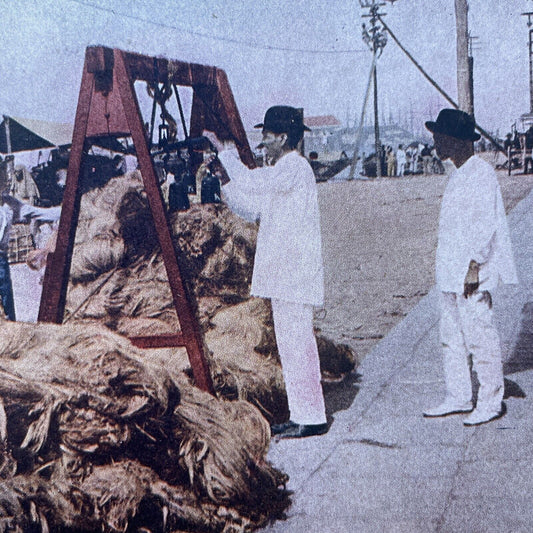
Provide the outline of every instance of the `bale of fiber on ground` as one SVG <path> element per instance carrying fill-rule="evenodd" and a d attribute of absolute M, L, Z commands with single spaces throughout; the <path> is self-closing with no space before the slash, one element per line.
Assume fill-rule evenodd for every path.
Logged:
<path fill-rule="evenodd" d="M 163 352 L 138 350 L 126 339 L 99 325 L 74 325 L 27 324 L 2 321 L 3 334 L 0 340 L 0 445 L 2 461 L 0 465 L 0 531 L 56 531 L 61 530 L 126 532 L 142 526 L 150 530 L 220 532 L 252 531 L 287 507 L 286 476 L 265 462 L 270 433 L 268 424 L 258 410 L 246 402 L 220 400 L 193 387 L 181 372 L 166 372 Z"/>
<path fill-rule="evenodd" d="M 282 420 L 286 415 L 286 400 L 275 340 L 269 301 L 249 297 L 258 225 L 249 223 L 234 214 L 223 204 L 195 204 L 187 211 L 174 213 L 171 218 L 172 232 L 180 268 L 192 299 L 211 359 L 210 364 L 217 390 L 228 397 L 245 399 L 255 404 L 271 422 Z M 138 174 L 132 174 L 119 186 L 118 181 L 125 178 L 115 178 L 98 193 L 114 201 L 116 220 L 100 217 L 110 225 L 106 230 L 100 223 L 86 221 L 83 236 L 75 239 L 89 248 L 94 240 L 99 248 L 105 240 L 98 236 L 111 231 L 122 237 L 124 254 L 116 266 L 94 278 L 79 273 L 69 286 L 66 313 L 68 321 L 95 320 L 126 336 L 171 333 L 179 329 L 165 270 L 146 198 L 137 182 Z M 355 355 L 349 347 L 318 338 L 323 373 L 329 377 L 337 378 L 350 372 L 356 365 Z M 95 193 L 90 199 L 88 213 L 95 213 L 100 205 L 107 209 L 107 203 L 100 203 Z M 109 252 L 101 263 L 110 264 Z"/>
<path fill-rule="evenodd" d="M 91 190 L 82 195 L 80 206 L 80 211 L 71 266 L 71 280 L 75 283 L 91 280 L 119 265 L 125 253 L 124 246 L 124 240 L 121 234 L 118 219 L 118 211 L 123 203 L 132 195 L 141 198 L 143 188 L 140 171 L 134 171 L 122 176 L 111 179 L 104 187 Z"/>

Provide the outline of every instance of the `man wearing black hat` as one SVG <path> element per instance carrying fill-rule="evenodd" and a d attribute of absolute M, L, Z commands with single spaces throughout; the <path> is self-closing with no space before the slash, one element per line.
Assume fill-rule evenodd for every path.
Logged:
<path fill-rule="evenodd" d="M 443 349 L 446 395 L 444 402 L 437 407 L 425 410 L 424 417 L 437 417 L 461 413 L 471 413 L 464 419 L 464 425 L 473 426 L 485 423 L 500 417 L 504 412 L 503 396 L 504 386 L 499 336 L 493 323 L 491 294 L 499 282 L 515 284 L 517 279 L 510 238 L 500 189 L 493 167 L 474 154 L 473 142 L 479 139 L 472 116 L 456 109 L 444 109 L 439 114 L 436 122 L 426 122 L 426 127 L 433 133 L 437 154 L 442 161 L 450 159 L 454 166 L 443 196 L 440 215 L 436 264 L 436 281 L 441 304 L 440 336 Z M 473 409 L 471 380 L 468 358 L 472 353 L 472 367 L 476 372 L 480 385 L 476 405 Z"/>
<path fill-rule="evenodd" d="M 272 426 L 272 433 L 284 438 L 306 437 L 326 433 L 327 427 L 318 353 L 313 327 L 313 306 L 323 306 L 324 292 L 320 221 L 315 177 L 310 165 L 297 149 L 306 129 L 301 111 L 287 106 L 275 106 L 267 110 L 263 123 L 255 125 L 263 131 L 262 143 L 269 165 L 251 170 L 241 162 L 235 150 L 221 151 L 225 149 L 212 133 L 204 132 L 219 151 L 219 158 L 232 180 L 222 188 L 227 202 L 237 213 L 253 220 L 260 219 L 251 289 L 251 295 L 271 299 L 276 339 L 281 361 L 290 412 L 290 422 Z"/>

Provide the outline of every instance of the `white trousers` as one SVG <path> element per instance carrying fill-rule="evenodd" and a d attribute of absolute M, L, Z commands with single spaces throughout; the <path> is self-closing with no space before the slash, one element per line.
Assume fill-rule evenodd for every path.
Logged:
<path fill-rule="evenodd" d="M 404 176 L 405 170 L 405 162 L 398 162 L 398 176 L 400 177 Z"/>
<path fill-rule="evenodd" d="M 480 385 L 476 408 L 483 411 L 500 412 L 504 389 L 503 372 L 499 336 L 493 323 L 492 310 L 487 302 L 482 300 L 482 292 L 476 292 L 467 299 L 461 294 L 441 292 L 440 336 L 443 349 L 445 379 L 447 391 L 447 397 L 460 404 L 470 401 L 472 397 L 472 390 L 468 356 L 472 353 L 472 367 L 476 372 Z"/>
<path fill-rule="evenodd" d="M 272 299 L 272 307 L 275 333 L 278 350 L 280 357 L 290 413 L 290 419 L 294 422 L 300 424 L 322 424 L 326 422 L 325 406 L 321 384 L 320 364 L 317 346 L 313 328 L 313 309 L 311 305 L 295 303 L 276 299 Z"/>

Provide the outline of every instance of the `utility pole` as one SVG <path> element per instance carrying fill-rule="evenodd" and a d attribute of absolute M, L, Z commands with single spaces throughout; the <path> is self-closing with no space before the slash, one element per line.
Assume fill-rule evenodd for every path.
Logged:
<path fill-rule="evenodd" d="M 406 49 L 400 42 L 388 25 L 380 18 L 383 27 L 394 41 L 423 75 L 455 109 L 459 109 L 459 105 L 433 80 L 422 67 Z M 476 129 L 486 138 L 491 141 L 498 150 L 505 153 L 505 151 L 497 139 L 477 124 L 476 125 Z"/>
<path fill-rule="evenodd" d="M 378 100 L 377 77 L 377 65 L 375 65 L 373 73 L 373 87 L 374 95 L 373 93 L 374 115 L 374 131 L 375 143 L 376 165 L 376 177 L 383 177 L 382 160 L 382 153 L 380 135 L 379 123 Z"/>
<path fill-rule="evenodd" d="M 527 16 L 528 20 L 527 25 L 529 29 L 529 39 L 528 43 L 529 57 L 529 75 L 530 97 L 530 113 L 533 114 L 533 27 L 532 29 L 533 24 L 532 20 L 533 12 L 522 13 L 522 16 Z"/>
<path fill-rule="evenodd" d="M 384 48 L 387 42 L 387 33 L 384 28 L 379 22 L 379 18 L 387 14 L 379 12 L 380 7 L 387 4 L 378 0 L 359 0 L 361 7 L 369 9 L 369 13 L 362 15 L 365 18 L 369 18 L 370 26 L 368 29 L 364 23 L 362 26 L 362 38 L 373 54 L 373 75 L 372 73 L 374 100 L 374 130 L 375 142 L 376 164 L 376 173 L 377 177 L 381 177 L 383 173 L 381 162 L 382 155 L 379 125 L 378 94 L 377 79 L 377 60 L 381 55 Z"/>
<path fill-rule="evenodd" d="M 468 7 L 468 0 L 455 0 L 456 30 L 457 66 L 457 77 L 458 103 L 459 109 L 473 116 L 474 112 L 473 101 L 473 79 L 471 66 L 472 64 L 469 57 Z"/>
<path fill-rule="evenodd" d="M 476 36 L 473 36 L 469 31 L 468 36 L 469 47 L 468 50 L 469 74 L 469 89 L 470 99 L 472 106 L 472 114 L 474 114 L 475 107 L 474 100 L 474 86 L 473 82 L 474 62 L 474 50 L 477 50 L 475 41 L 480 37 Z"/>
<path fill-rule="evenodd" d="M 7 149 L 7 153 L 10 154 L 12 153 L 11 132 L 10 127 L 10 119 L 7 115 L 3 115 L 5 130 Z"/>

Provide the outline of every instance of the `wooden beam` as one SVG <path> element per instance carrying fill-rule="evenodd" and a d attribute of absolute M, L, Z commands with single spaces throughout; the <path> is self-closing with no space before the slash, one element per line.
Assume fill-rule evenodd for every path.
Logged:
<path fill-rule="evenodd" d="M 142 348 L 156 348 L 179 347 L 185 347 L 185 340 L 183 335 L 179 334 L 167 334 L 169 335 L 145 336 L 139 336 L 129 337 L 129 340 L 136 346 Z"/>
<path fill-rule="evenodd" d="M 73 139 L 56 248 L 49 256 L 44 278 L 43 291 L 38 320 L 59 323 L 63 321 L 72 255 L 79 214 L 81 195 L 80 178 L 87 138 L 120 133 L 131 135 L 136 151 L 140 170 L 158 238 L 181 331 L 170 335 L 132 337 L 132 342 L 141 347 L 185 346 L 187 351 L 197 386 L 209 392 L 215 392 L 204 352 L 203 342 L 197 319 L 192 307 L 193 298 L 182 279 L 164 204 L 159 187 L 134 86 L 135 80 L 190 86 L 193 90 L 193 107 L 191 121 L 191 135 L 199 136 L 204 129 L 211 129 L 222 138 L 235 141 L 242 160 L 250 166 L 254 166 L 253 156 L 225 72 L 218 68 L 146 56 L 103 47 L 88 47 L 86 54 L 73 135 Z"/>
<path fill-rule="evenodd" d="M 42 296 L 37 320 L 45 322 L 62 323 L 63 319 L 74 242 L 79 213 L 80 197 L 79 176 L 83 161 L 83 155 L 94 85 L 94 76 L 89 71 L 85 62 L 82 78 L 74 126 L 72 145 L 70 155 L 65 189 L 55 251 L 49 254 L 43 282 Z"/>
<path fill-rule="evenodd" d="M 124 110 L 130 129 L 138 160 L 139 166 L 154 222 L 174 302 L 176 308 L 184 342 L 186 346 L 197 387 L 214 394 L 214 389 L 209 370 L 203 351 L 203 344 L 196 318 L 193 314 L 190 304 L 192 300 L 189 295 L 183 282 L 178 264 L 165 209 L 158 184 L 151 156 L 147 145 L 145 132 L 131 77 L 123 53 L 119 50 L 115 50 L 115 65 L 117 82 Z"/>
<path fill-rule="evenodd" d="M 129 52 L 122 52 L 126 64 L 131 74 L 133 80 L 139 80 L 151 82 L 166 83 L 188 86 L 199 85 L 216 85 L 216 67 L 184 62 L 165 58 L 154 58 L 150 56 Z"/>

